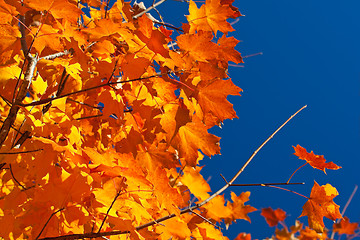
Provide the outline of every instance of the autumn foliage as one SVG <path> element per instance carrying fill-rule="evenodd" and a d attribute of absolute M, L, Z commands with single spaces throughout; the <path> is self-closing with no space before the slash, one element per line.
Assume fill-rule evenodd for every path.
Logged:
<path fill-rule="evenodd" d="M 201 5 L 190 0 L 187 23 L 172 25 L 150 15 L 142 3 L 117 2 L 94 0 L 0 0 L 0 121 L 0 237 L 7 239 L 76 239 L 106 237 L 112 239 L 227 239 L 216 224 L 223 223 L 227 226 L 239 219 L 250 221 L 248 214 L 257 209 L 248 204 L 250 192 L 232 193 L 228 201 L 221 192 L 214 194 L 200 172 L 202 168 L 199 162 L 205 155 L 209 157 L 220 153 L 219 138 L 207 131 L 225 120 L 237 117 L 232 105 L 226 98 L 230 95 L 239 95 L 242 90 L 233 83 L 228 74 L 229 62 L 242 63 L 242 57 L 235 47 L 239 41 L 228 35 L 234 30 L 228 20 L 241 17 L 239 10 L 233 6 L 233 0 L 207 0 Z M 303 235 L 324 232 L 323 216 L 335 220 L 342 217 L 333 199 L 338 193 L 331 185 L 320 186 L 315 183 L 313 190 L 304 206 L 302 216 L 308 216 L 310 229 L 299 224 L 291 229 L 277 230 L 281 236 L 290 236 L 296 232 Z M 297 146 L 295 154 L 315 168 L 322 169 L 336 169 L 340 167 Z M 271 227 L 285 219 L 285 211 L 267 209 L 262 212 Z M 344 219 L 333 228 L 340 234 L 354 234 L 356 227 Z M 242 234 L 236 239 L 251 239 L 250 235 Z M 232 186 L 232 181 L 225 186 Z"/>

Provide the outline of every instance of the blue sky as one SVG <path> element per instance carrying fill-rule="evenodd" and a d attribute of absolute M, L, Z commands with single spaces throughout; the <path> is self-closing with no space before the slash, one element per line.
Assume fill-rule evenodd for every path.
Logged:
<path fill-rule="evenodd" d="M 245 68 L 229 68 L 231 79 L 244 90 L 241 97 L 230 97 L 240 119 L 225 121 L 223 129 L 214 129 L 212 132 L 221 137 L 222 155 L 202 162 L 206 166 L 203 171 L 214 191 L 221 187 L 224 183 L 219 173 L 230 179 L 259 145 L 284 121 L 299 108 L 307 104 L 308 108 L 303 111 L 266 145 L 238 179 L 238 183 L 286 182 L 294 170 L 305 162 L 293 155 L 293 146 L 300 145 L 343 167 L 336 171 L 328 170 L 326 174 L 307 165 L 296 174 L 291 181 L 307 183 L 302 186 L 293 186 L 288 188 L 308 196 L 315 180 L 321 185 L 329 183 L 338 189 L 340 195 L 333 200 L 343 208 L 355 185 L 360 183 L 359 175 L 360 161 L 358 152 L 360 141 L 360 46 L 360 16 L 358 12 L 360 8 L 360 2 L 353 0 L 346 1 L 278 0 L 243 0 L 234 2 L 244 16 L 233 26 L 237 31 L 229 34 L 242 41 L 237 47 L 243 56 L 259 52 L 265 54 L 245 59 Z M 249 204 L 259 209 L 270 206 L 275 209 L 280 207 L 287 212 L 286 224 L 291 227 L 301 213 L 305 199 L 294 194 L 276 189 L 260 187 L 235 187 L 230 189 L 238 194 L 243 191 L 251 191 Z M 270 237 L 275 229 L 268 227 L 259 211 L 250 214 L 251 224 L 241 220 L 231 226 L 224 234 L 233 240 L 239 232 L 250 232 L 254 238 Z M 165 21 L 175 24 L 184 20 L 183 12 L 187 14 L 186 2 L 166 1 L 159 9 Z M 360 221 L 360 191 L 355 196 L 346 213 L 352 222 Z M 325 221 L 326 226 L 331 227 L 332 221 Z M 307 217 L 298 219 L 307 224 Z M 148 6 L 153 2 L 145 1 Z M 229 191 L 225 196 L 229 199 Z"/>

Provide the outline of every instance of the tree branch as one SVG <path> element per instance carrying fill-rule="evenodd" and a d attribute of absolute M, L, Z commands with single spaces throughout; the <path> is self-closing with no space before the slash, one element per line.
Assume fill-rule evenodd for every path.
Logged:
<path fill-rule="evenodd" d="M 28 106 L 36 106 L 44 104 L 55 100 L 73 95 L 85 92 L 96 89 L 101 88 L 107 86 L 115 85 L 121 83 L 125 83 L 130 82 L 139 81 L 152 78 L 161 76 L 168 73 L 161 73 L 151 76 L 134 79 L 121 81 L 112 82 L 101 84 L 97 86 L 92 87 L 69 93 L 59 96 L 53 98 L 49 98 L 26 104 L 19 104 L 19 106 L 27 107 Z"/>
<path fill-rule="evenodd" d="M 71 50 L 66 50 L 62 52 L 60 52 L 53 54 L 48 55 L 40 58 L 39 60 L 52 60 L 59 57 L 65 56 L 69 54 L 72 54 L 73 53 L 73 49 L 69 49 Z"/>
<path fill-rule="evenodd" d="M 214 198 L 219 195 L 227 189 L 238 177 L 255 156 L 263 147 L 269 140 L 273 138 L 275 134 L 279 131 L 294 117 L 307 106 L 303 106 L 303 107 L 296 112 L 296 113 L 291 116 L 277 129 L 257 148 L 246 162 L 242 167 L 230 181 L 223 187 L 219 190 L 213 194 L 207 199 L 202 202 L 197 204 L 193 206 L 190 206 L 180 211 L 180 215 L 191 212 L 195 209 L 199 208 L 207 203 Z M 77 234 L 73 234 L 54 237 L 43 238 L 39 240 L 71 240 L 75 239 L 94 238 L 105 236 L 118 235 L 123 234 L 130 233 L 130 231 L 111 231 L 107 232 L 93 233 Z M 166 216 L 149 222 L 139 226 L 134 229 L 137 231 L 159 223 L 172 218 L 176 216 L 175 214 L 171 214 Z"/>
<path fill-rule="evenodd" d="M 140 17 L 144 14 L 155 8 L 167 0 L 160 0 L 160 1 L 154 4 L 148 8 L 134 16 L 133 15 L 133 19 L 136 19 Z"/>
<path fill-rule="evenodd" d="M 0 130 L 0 150 L 8 135 L 9 131 L 11 127 L 15 121 L 16 117 L 22 103 L 22 102 L 26 96 L 28 90 L 32 80 L 36 65 L 38 61 L 38 57 L 36 53 L 35 57 L 30 54 L 28 54 L 28 58 L 27 56 L 28 62 L 27 69 L 25 73 L 24 79 L 21 84 L 19 88 L 19 90 L 16 96 L 14 103 L 11 107 L 7 117 L 4 122 Z"/>
<path fill-rule="evenodd" d="M 233 184 L 233 183 L 238 177 L 245 169 L 252 160 L 268 141 L 270 141 L 278 131 L 279 131 L 294 117 L 301 111 L 308 106 L 306 106 L 306 105 L 301 108 L 295 113 L 291 116 L 277 129 L 257 148 L 246 162 L 242 167 L 236 174 L 225 186 L 220 189 L 215 193 L 207 199 L 196 205 L 200 205 L 197 207 L 200 207 L 208 202 L 220 194 Z"/>

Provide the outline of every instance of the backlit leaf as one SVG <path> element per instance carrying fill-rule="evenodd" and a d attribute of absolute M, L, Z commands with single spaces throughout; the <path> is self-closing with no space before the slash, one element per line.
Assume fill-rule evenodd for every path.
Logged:
<path fill-rule="evenodd" d="M 338 195 L 337 189 L 329 184 L 324 185 L 320 187 L 314 180 L 314 186 L 313 186 L 309 200 L 304 204 L 302 214 L 299 216 L 308 216 L 309 227 L 313 229 L 317 232 L 322 234 L 324 227 L 323 217 L 329 218 L 334 221 L 337 219 L 342 217 L 339 211 L 339 206 L 333 202 L 333 198 Z"/>
<path fill-rule="evenodd" d="M 298 144 L 295 148 L 293 145 L 293 147 L 295 151 L 294 155 L 298 156 L 299 158 L 306 161 L 314 168 L 324 171 L 324 173 L 326 173 L 325 170 L 328 169 L 336 170 L 341 168 L 341 167 L 332 162 L 326 162 L 326 161 L 323 155 L 315 155 L 312 150 L 310 153 L 307 152 L 305 148 L 304 148 L 299 145 Z"/>

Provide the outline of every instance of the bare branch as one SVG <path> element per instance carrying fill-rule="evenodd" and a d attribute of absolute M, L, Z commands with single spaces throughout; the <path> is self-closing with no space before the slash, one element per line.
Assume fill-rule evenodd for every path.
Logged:
<path fill-rule="evenodd" d="M 257 148 L 246 162 L 233 178 L 223 187 L 207 199 L 200 203 L 196 205 L 196 206 L 200 207 L 208 202 L 220 194 L 233 184 L 233 183 L 238 177 L 245 169 L 252 160 L 256 155 L 264 146 L 267 142 L 273 138 L 275 134 L 279 131 L 294 117 L 301 111 L 308 106 L 306 106 L 306 105 L 301 108 L 294 114 L 291 116 L 277 129 Z"/>
<path fill-rule="evenodd" d="M 62 52 L 58 52 L 58 53 L 48 55 L 40 58 L 39 60 L 52 60 L 56 58 L 68 55 L 73 53 L 75 51 L 72 49 L 68 50 L 66 50 Z"/>
<path fill-rule="evenodd" d="M 155 8 L 167 0 L 160 0 L 160 1 L 154 4 L 148 8 L 138 14 L 134 16 L 133 15 L 133 19 L 136 19 L 140 17 L 144 14 Z"/>

